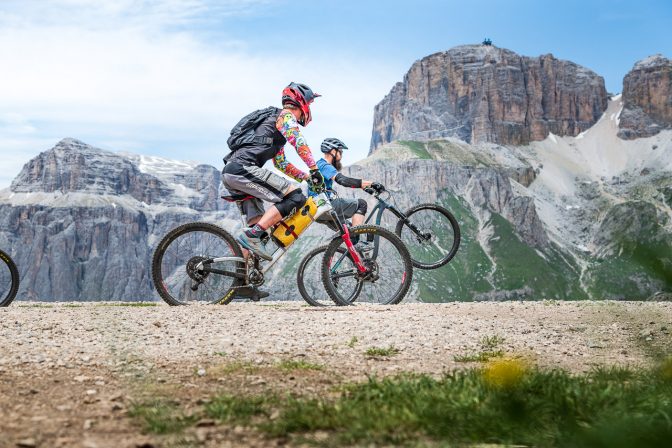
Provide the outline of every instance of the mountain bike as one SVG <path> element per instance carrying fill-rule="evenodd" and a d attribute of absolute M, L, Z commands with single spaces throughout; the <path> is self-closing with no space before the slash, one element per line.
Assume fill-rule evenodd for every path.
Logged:
<path fill-rule="evenodd" d="M 264 276 L 287 251 L 298 236 L 289 216 L 267 231 L 264 242 L 277 246 L 270 261 L 266 262 L 251 252 L 245 257 L 240 246 L 232 235 L 224 229 L 214 224 L 199 222 L 185 224 L 170 231 L 159 243 L 152 259 L 152 277 L 155 288 L 163 300 L 170 305 L 185 305 L 193 303 L 228 304 L 234 299 L 237 290 L 246 286 L 260 287 L 264 282 Z M 370 224 L 351 228 L 337 216 L 325 192 L 320 190 L 314 199 L 310 199 L 297 213 L 310 217 L 309 225 L 327 212 L 339 230 L 323 253 L 323 263 L 328 271 L 333 267 L 334 275 L 323 278 L 322 283 L 330 298 L 338 305 L 350 305 L 354 290 L 358 296 L 375 297 L 378 303 L 399 303 L 409 290 L 412 281 L 413 265 L 408 251 L 400 238 L 393 233 L 379 226 Z M 241 195 L 222 196 L 227 201 L 236 203 L 241 213 L 241 220 L 243 227 L 247 226 L 242 213 L 242 203 L 253 197 Z M 366 248 L 356 247 L 352 240 L 378 240 L 380 249 L 374 254 Z M 316 205 L 314 215 L 310 210 L 310 200 Z M 339 260 L 337 267 L 330 264 L 333 259 Z M 346 252 L 348 257 L 340 259 Z M 290 238 L 289 244 L 285 237 Z"/>
<path fill-rule="evenodd" d="M 8 306 L 15 299 L 19 286 L 19 275 L 18 270 L 15 264 L 8 254 L 0 250 L 0 307 Z"/>
<path fill-rule="evenodd" d="M 375 197 L 377 203 L 365 221 L 365 225 L 370 223 L 374 218 L 376 226 L 381 224 L 385 210 L 391 211 L 398 219 L 395 228 L 396 235 L 400 237 L 408 249 L 411 256 L 413 266 L 425 270 L 436 269 L 443 266 L 453 259 L 459 248 L 461 238 L 460 229 L 456 219 L 447 209 L 436 204 L 429 203 L 417 205 L 404 212 L 388 202 L 391 195 L 381 184 L 373 184 L 377 187 L 369 187 L 364 190 Z M 306 302 L 314 306 L 325 306 L 331 304 L 331 300 L 322 288 L 318 280 L 322 274 L 321 265 L 321 259 L 328 246 L 321 246 L 308 253 L 299 265 L 297 276 L 297 282 L 300 294 Z M 352 302 L 359 299 L 359 291 L 353 288 L 348 299 Z M 347 256 L 346 252 L 341 252 L 341 256 Z M 374 237 L 374 247 L 376 242 Z"/>

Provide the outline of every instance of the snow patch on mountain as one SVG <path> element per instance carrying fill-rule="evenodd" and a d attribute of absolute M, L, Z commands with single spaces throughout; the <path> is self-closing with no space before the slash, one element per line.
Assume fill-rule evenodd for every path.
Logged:
<path fill-rule="evenodd" d="M 533 195 L 539 216 L 549 231 L 556 236 L 554 240 L 569 249 L 585 252 L 592 250 L 590 227 L 596 223 L 586 219 L 594 206 L 593 200 L 599 197 L 614 204 L 625 200 L 618 190 L 619 186 L 632 182 L 639 181 L 641 177 L 651 173 L 672 171 L 672 131 L 664 131 L 652 137 L 626 141 L 617 137 L 619 117 L 623 107 L 621 95 L 616 95 L 609 103 L 607 110 L 594 126 L 575 137 L 560 137 L 550 134 L 548 138 L 525 147 L 516 148 L 531 165 L 537 168 L 536 178 L 527 189 Z"/>

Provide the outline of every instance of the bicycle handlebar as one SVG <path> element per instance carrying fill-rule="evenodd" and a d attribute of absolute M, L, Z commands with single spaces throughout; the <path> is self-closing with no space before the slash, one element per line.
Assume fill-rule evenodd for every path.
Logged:
<path fill-rule="evenodd" d="M 372 195 L 377 196 L 386 191 L 385 187 L 381 184 L 376 182 L 371 185 L 371 186 L 364 188 L 364 191 Z"/>

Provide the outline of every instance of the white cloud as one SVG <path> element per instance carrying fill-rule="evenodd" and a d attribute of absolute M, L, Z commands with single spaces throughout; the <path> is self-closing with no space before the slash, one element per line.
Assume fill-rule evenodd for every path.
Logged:
<path fill-rule="evenodd" d="M 3 154 L 11 151 L 13 158 L 3 157 L 0 188 L 7 185 L 29 158 L 50 147 L 63 137 L 74 137 L 105 148 L 196 160 L 218 165 L 226 149 L 225 141 L 229 129 L 243 115 L 256 108 L 278 103 L 281 89 L 290 81 L 305 82 L 323 95 L 314 103 L 314 122 L 304 131 L 317 156 L 321 139 L 327 136 L 338 136 L 355 149 L 354 159 L 364 157 L 368 151 L 374 104 L 386 94 L 399 75 L 373 61 L 352 59 L 338 54 L 302 55 L 293 41 L 287 41 L 288 50 L 269 48 L 268 55 L 250 54 L 244 43 L 231 39 L 220 41 L 204 40 L 198 33 L 199 26 L 215 17 L 253 13 L 264 0 L 206 2 L 202 1 L 157 0 L 101 2 L 90 0 L 58 0 L 50 2 L 7 2 L 0 4 L 0 59 L 4 67 L 0 80 L 0 148 Z"/>

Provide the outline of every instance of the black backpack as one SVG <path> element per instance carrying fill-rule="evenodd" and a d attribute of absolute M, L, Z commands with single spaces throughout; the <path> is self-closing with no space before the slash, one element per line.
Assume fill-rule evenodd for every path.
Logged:
<path fill-rule="evenodd" d="M 257 110 L 243 117 L 232 129 L 229 137 L 227 143 L 232 153 L 245 146 L 252 144 L 274 144 L 274 138 L 255 136 L 255 129 L 265 120 L 274 114 L 277 116 L 281 110 L 275 107 L 271 106 L 264 109 Z"/>

